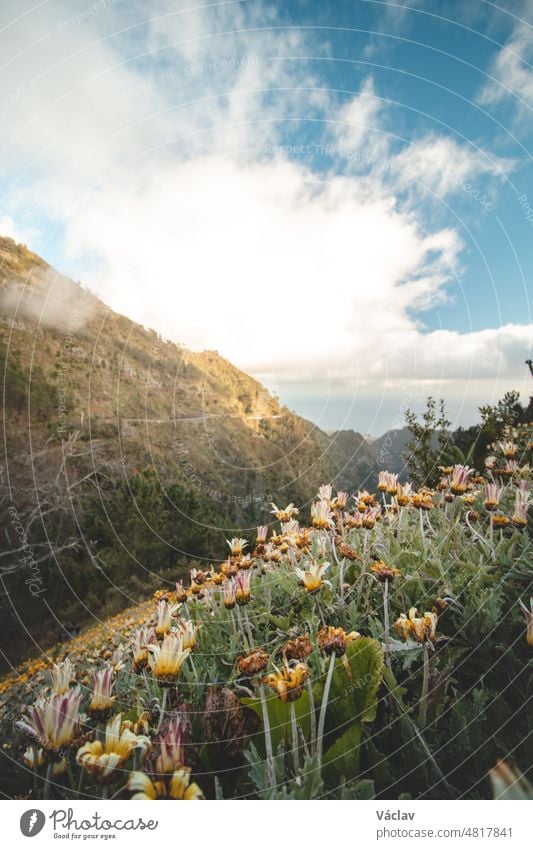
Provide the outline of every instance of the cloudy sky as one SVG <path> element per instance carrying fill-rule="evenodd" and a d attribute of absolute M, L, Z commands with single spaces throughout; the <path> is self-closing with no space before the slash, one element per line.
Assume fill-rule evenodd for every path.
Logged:
<path fill-rule="evenodd" d="M 497 400 L 510 387 L 528 393 L 531 381 L 524 366 L 533 334 L 529 294 L 533 272 L 533 4 L 508 0 L 504 8 L 485 0 L 404 0 L 400 4 L 369 0 L 249 0 L 199 4 L 198 0 L 40 0 L 9 0 L 0 5 L 0 233 L 22 240 L 62 271 L 85 283 L 113 308 L 195 349 L 213 348 L 269 385 L 287 405 L 328 428 L 351 427 L 376 434 L 400 422 L 403 406 L 418 407 L 426 394 L 443 395 L 456 422 L 473 423 L 478 404 Z"/>

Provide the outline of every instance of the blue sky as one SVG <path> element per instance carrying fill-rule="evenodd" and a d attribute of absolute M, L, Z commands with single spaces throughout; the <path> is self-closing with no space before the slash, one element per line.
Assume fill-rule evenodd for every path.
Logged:
<path fill-rule="evenodd" d="M 443 394 L 456 422 L 471 423 L 479 403 L 498 399 L 508 388 L 530 390 L 524 363 L 531 340 L 531 282 L 533 271 L 533 186 L 531 156 L 533 136 L 533 8 L 529 2 L 438 2 L 413 0 L 397 5 L 376 0 L 200 3 L 193 0 L 142 2 L 52 0 L 1 5 L 0 146 L 0 231 L 25 241 L 55 266 L 83 281 L 112 307 L 192 348 L 213 348 L 268 384 L 289 405 L 328 428 L 347 427 L 378 433 L 397 421 L 404 400 Z"/>

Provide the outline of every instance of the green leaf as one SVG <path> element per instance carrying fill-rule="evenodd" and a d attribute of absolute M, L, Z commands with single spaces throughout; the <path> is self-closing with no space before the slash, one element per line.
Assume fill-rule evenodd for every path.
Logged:
<path fill-rule="evenodd" d="M 291 729 L 290 704 L 282 702 L 278 696 L 268 694 L 267 699 L 267 706 L 273 749 L 276 753 L 280 743 L 290 740 Z M 308 693 L 304 691 L 298 700 L 294 702 L 296 719 L 301 728 L 306 739 L 309 739 L 310 731 L 310 710 Z M 254 711 L 263 722 L 263 713 L 260 699 L 244 698 L 240 701 Z"/>
<path fill-rule="evenodd" d="M 323 770 L 325 778 L 329 782 L 338 784 L 341 778 L 349 781 L 357 777 L 359 769 L 359 756 L 362 727 L 362 723 L 355 723 L 346 730 L 325 753 L 323 760 Z"/>

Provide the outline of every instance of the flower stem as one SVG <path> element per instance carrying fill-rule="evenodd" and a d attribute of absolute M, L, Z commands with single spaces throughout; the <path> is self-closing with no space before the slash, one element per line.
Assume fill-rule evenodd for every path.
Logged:
<path fill-rule="evenodd" d="M 389 603 L 388 599 L 389 591 L 389 581 L 386 579 L 383 586 L 384 602 L 384 610 L 385 652 L 384 651 L 386 665 L 390 667 L 390 634 L 389 611 Z"/>
<path fill-rule="evenodd" d="M 265 742 L 266 758 L 267 776 L 270 787 L 274 787 L 276 783 L 275 771 L 272 746 L 272 742 L 267 702 L 264 686 L 262 683 L 259 688 L 263 719 Z"/>
<path fill-rule="evenodd" d="M 419 727 L 423 729 L 426 723 L 427 709 L 427 703 L 429 684 L 429 652 L 427 640 L 423 645 L 423 676 L 422 691 L 419 710 L 418 721 Z"/>
<path fill-rule="evenodd" d="M 318 754 L 320 763 L 322 759 L 323 740 L 326 714 L 329 695 L 335 662 L 336 657 L 335 652 L 332 652 L 331 656 L 326 680 L 323 695 L 320 711 L 317 738 L 317 745 L 316 750 Z"/>
<path fill-rule="evenodd" d="M 168 688 L 165 687 L 162 700 L 161 707 L 156 733 L 159 733 L 165 714 L 168 695 Z"/>
<path fill-rule="evenodd" d="M 310 742 L 312 752 L 316 751 L 316 723 L 315 704 L 312 684 L 310 678 L 307 678 L 306 683 L 306 688 L 308 693 L 309 699 L 310 725 L 310 733 L 311 737 Z"/>
<path fill-rule="evenodd" d="M 52 768 L 53 766 L 51 761 L 47 767 L 45 781 L 43 791 L 43 799 L 48 799 L 50 791 L 50 785 L 52 773 Z"/>
<path fill-rule="evenodd" d="M 298 776 L 299 772 L 299 759 L 298 750 L 299 746 L 298 735 L 298 728 L 296 719 L 295 704 L 292 700 L 290 704 L 291 730 L 292 734 L 292 750 L 295 775 Z"/>

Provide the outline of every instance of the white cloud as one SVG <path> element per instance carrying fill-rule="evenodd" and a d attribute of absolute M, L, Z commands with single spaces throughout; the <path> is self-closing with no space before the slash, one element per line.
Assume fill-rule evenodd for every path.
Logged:
<path fill-rule="evenodd" d="M 383 132 L 391 117 L 370 79 L 351 101 L 340 106 L 314 76 L 308 63 L 284 58 L 306 53 L 302 34 L 282 29 L 272 7 L 229 4 L 186 11 L 167 0 L 150 5 L 151 21 L 121 35 L 105 35 L 128 22 L 111 7 L 79 25 L 57 28 L 47 6 L 11 29 L 8 60 L 19 91 L 0 125 L 0 145 L 6 146 L 2 161 L 15 188 L 7 197 L 11 226 L 21 210 L 43 212 L 63 223 L 68 254 L 76 261 L 86 252 L 101 259 L 100 270 L 83 280 L 112 307 L 194 348 L 215 348 L 241 367 L 279 383 L 289 380 L 317 381 L 327 374 L 340 383 L 424 378 L 463 379 L 472 375 L 512 374 L 528 340 L 530 327 L 507 327 L 473 333 L 427 332 L 420 321 L 421 312 L 447 298 L 447 283 L 456 280 L 463 245 L 455 229 L 434 225 L 428 216 L 424 186 L 441 198 L 461 189 L 456 180 L 496 177 L 510 165 L 447 137 L 426 134 L 405 147 Z M 382 156 L 387 167 L 349 169 L 343 174 L 316 174 L 310 161 L 290 161 L 282 154 L 269 158 L 266 145 L 290 139 L 306 143 L 312 117 L 319 117 L 315 139 Z M 60 23 L 69 18 L 67 2 L 52 5 Z M 131 3 L 125 12 L 143 20 L 145 4 Z"/>
<path fill-rule="evenodd" d="M 488 105 L 496 103 L 508 98 L 514 98 L 519 111 L 528 113 L 533 106 L 533 27 L 525 23 L 520 23 L 515 28 L 511 37 L 497 54 L 489 70 L 491 75 L 494 79 L 488 80 L 481 91 L 478 99 L 483 104 Z"/>

